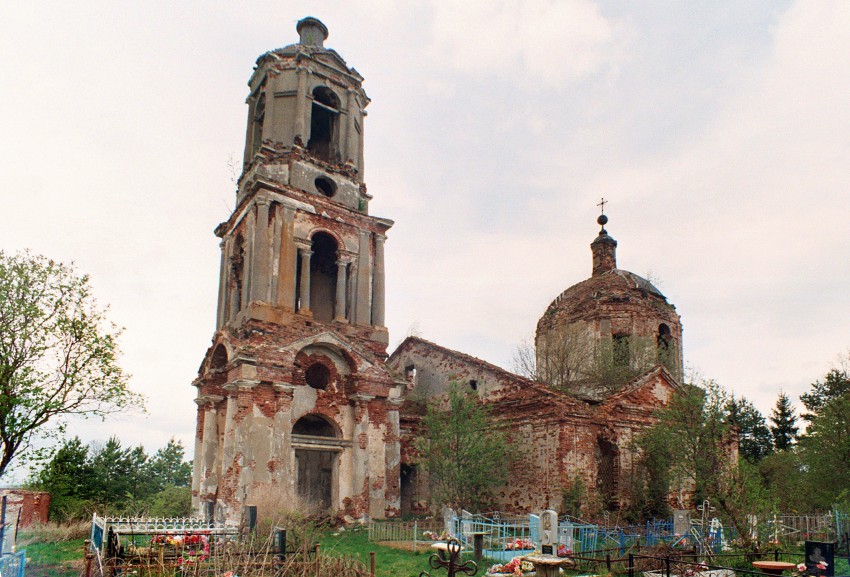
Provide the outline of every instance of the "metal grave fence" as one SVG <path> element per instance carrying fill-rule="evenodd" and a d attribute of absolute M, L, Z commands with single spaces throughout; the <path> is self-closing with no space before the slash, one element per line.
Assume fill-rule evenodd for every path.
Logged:
<path fill-rule="evenodd" d="M 14 553 L 3 555 L 0 559 L 0 574 L 4 577 L 24 577 L 25 573 L 26 557 L 26 552 L 24 548 Z"/>

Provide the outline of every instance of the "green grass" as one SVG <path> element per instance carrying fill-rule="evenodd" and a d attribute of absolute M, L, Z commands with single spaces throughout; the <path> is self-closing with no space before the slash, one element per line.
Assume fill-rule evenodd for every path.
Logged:
<path fill-rule="evenodd" d="M 429 568 L 428 559 L 431 553 L 426 544 L 422 544 L 420 552 L 405 551 L 385 546 L 368 541 L 368 532 L 364 529 L 351 529 L 341 532 L 333 531 L 323 534 L 320 541 L 322 553 L 331 555 L 336 554 L 344 554 L 359 558 L 368 568 L 370 561 L 370 552 L 374 551 L 376 559 L 376 577 L 417 577 L 421 571 L 427 571 L 435 575 L 440 574 Z"/>
<path fill-rule="evenodd" d="M 84 542 L 82 538 L 68 541 L 31 543 L 22 546 L 26 549 L 26 577 L 75 577 L 79 575 L 82 565 Z"/>

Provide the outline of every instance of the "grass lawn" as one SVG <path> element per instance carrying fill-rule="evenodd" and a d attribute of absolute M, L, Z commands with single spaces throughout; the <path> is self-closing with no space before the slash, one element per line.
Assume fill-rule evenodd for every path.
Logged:
<path fill-rule="evenodd" d="M 84 540 L 79 538 L 74 540 L 45 543 L 31 543 L 23 545 L 26 550 L 27 557 L 25 575 L 29 577 L 78 577 L 83 566 L 83 556 Z"/>
<path fill-rule="evenodd" d="M 440 574 L 429 568 L 428 561 L 431 551 L 427 549 L 427 544 L 423 544 L 421 549 L 416 553 L 389 547 L 368 541 L 368 531 L 364 529 L 355 529 L 339 532 L 331 531 L 323 535 L 320 542 L 322 554 L 332 554 L 337 553 L 358 557 L 368 568 L 370 561 L 370 552 L 374 551 L 376 555 L 376 577 L 417 577 L 422 570 L 436 575 Z"/>

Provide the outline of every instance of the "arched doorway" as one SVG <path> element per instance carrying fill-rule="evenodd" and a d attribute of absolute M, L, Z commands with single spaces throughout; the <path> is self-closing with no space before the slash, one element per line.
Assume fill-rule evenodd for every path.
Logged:
<path fill-rule="evenodd" d="M 296 488 L 303 505 L 318 507 L 322 512 L 333 508 L 337 482 L 337 459 L 339 451 L 339 436 L 336 426 L 324 417 L 316 414 L 309 414 L 299 419 L 292 428 L 293 445 L 295 445 L 296 475 Z"/>

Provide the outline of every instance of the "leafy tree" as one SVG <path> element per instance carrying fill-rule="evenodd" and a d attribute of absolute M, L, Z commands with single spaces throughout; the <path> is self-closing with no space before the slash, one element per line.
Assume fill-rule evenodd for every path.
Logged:
<path fill-rule="evenodd" d="M 790 449 L 798 435 L 797 418 L 789 398 L 784 392 L 780 392 L 777 402 L 769 418 L 773 424 L 770 430 L 773 437 L 774 447 L 779 451 Z"/>
<path fill-rule="evenodd" d="M 512 460 L 506 437 L 488 411 L 478 400 L 474 393 L 463 393 L 454 382 L 450 389 L 445 403 L 433 402 L 428 404 L 426 413 L 421 422 L 421 430 L 415 440 L 415 447 L 419 455 L 419 461 L 429 474 L 432 496 L 436 503 L 459 509 L 478 510 L 487 500 L 491 490 L 504 482 Z"/>
<path fill-rule="evenodd" d="M 804 393 L 800 396 L 801 401 L 808 412 L 801 415 L 804 419 L 811 421 L 817 414 L 821 412 L 830 401 L 850 393 L 850 351 L 839 361 L 839 366 L 832 369 L 825 375 L 823 382 L 817 381 L 812 384 L 812 391 Z"/>
<path fill-rule="evenodd" d="M 77 274 L 74 268 L 27 252 L 11 257 L 0 250 L 0 477 L 19 454 L 27 454 L 36 438 L 54 436 L 64 431 L 64 416 L 100 416 L 141 404 L 141 398 L 129 390 L 126 375 L 118 364 L 120 330 L 107 320 L 105 310 L 97 306 L 86 276 Z M 36 451 L 29 451 L 31 457 L 39 456 Z"/>
<path fill-rule="evenodd" d="M 801 459 L 801 454 L 797 450 L 775 452 L 759 461 L 758 466 L 759 472 L 774 501 L 782 503 L 782 510 L 787 512 L 806 513 L 815 512 L 818 508 L 814 503 L 813 495 L 808 482 L 806 468 Z"/>
<path fill-rule="evenodd" d="M 715 381 L 702 381 L 700 386 L 687 385 L 677 394 L 672 397 L 668 405 L 658 413 L 658 423 L 641 436 L 639 442 L 647 451 L 659 454 L 657 466 L 669 466 L 671 484 L 681 490 L 693 488 L 697 502 L 707 498 L 719 508 L 723 515 L 736 529 L 745 548 L 751 549 L 755 546 L 747 526 L 747 515 L 761 512 L 769 506 L 769 496 L 765 492 L 755 469 L 744 459 L 736 460 L 732 457 L 733 449 L 730 445 L 734 437 L 727 411 L 729 396 Z"/>
<path fill-rule="evenodd" d="M 754 464 L 773 452 L 773 438 L 762 414 L 744 396 L 736 398 L 732 397 L 726 402 L 727 422 L 738 430 L 739 455 Z"/>

